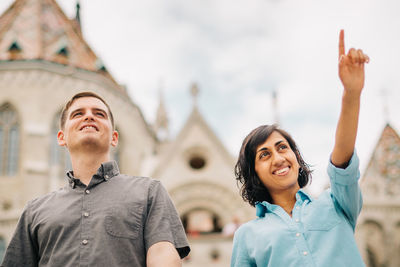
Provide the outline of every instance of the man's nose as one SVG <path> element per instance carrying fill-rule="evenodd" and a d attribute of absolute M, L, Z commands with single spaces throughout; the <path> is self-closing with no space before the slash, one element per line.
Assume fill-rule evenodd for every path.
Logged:
<path fill-rule="evenodd" d="M 94 114 L 90 111 L 86 112 L 85 115 L 84 120 L 87 121 L 93 121 L 94 119 Z"/>

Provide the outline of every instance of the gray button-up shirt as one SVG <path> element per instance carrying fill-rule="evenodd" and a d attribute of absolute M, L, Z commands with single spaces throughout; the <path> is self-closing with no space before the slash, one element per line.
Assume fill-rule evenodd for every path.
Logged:
<path fill-rule="evenodd" d="M 169 241 L 175 246 L 181 258 L 185 257 L 190 250 L 183 227 L 175 208 L 168 194 L 159 181 L 143 177 L 133 177 L 120 174 L 116 162 L 108 162 L 101 165 L 87 187 L 73 176 L 72 172 L 68 173 L 69 185 L 59 190 L 33 200 L 28 203 L 21 216 L 13 237 L 7 249 L 2 265 L 6 267 L 17 266 L 53 266 L 105 266 L 109 267 L 128 266 L 145 266 L 147 251 L 151 245 L 161 241 Z"/>

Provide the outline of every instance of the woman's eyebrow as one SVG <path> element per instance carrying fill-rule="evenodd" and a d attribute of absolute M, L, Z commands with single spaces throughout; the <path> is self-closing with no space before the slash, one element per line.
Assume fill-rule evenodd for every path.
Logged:
<path fill-rule="evenodd" d="M 260 148 L 256 153 L 258 153 L 262 151 L 268 151 L 268 148 L 264 147 Z"/>
<path fill-rule="evenodd" d="M 282 143 L 283 142 L 285 141 L 283 140 L 279 140 L 281 141 L 277 141 L 275 144 L 275 147 Z"/>

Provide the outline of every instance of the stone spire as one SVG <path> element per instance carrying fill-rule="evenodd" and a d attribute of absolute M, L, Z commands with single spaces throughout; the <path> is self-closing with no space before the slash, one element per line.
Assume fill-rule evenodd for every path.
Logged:
<path fill-rule="evenodd" d="M 277 90 L 274 89 L 272 92 L 272 103 L 274 119 L 274 123 L 275 123 L 279 124 L 280 122 L 279 118 L 278 101 L 278 94 Z"/>
<path fill-rule="evenodd" d="M 197 108 L 198 104 L 198 99 L 199 89 L 196 83 L 193 83 L 190 90 L 192 97 L 193 104 L 193 108 Z"/>
<path fill-rule="evenodd" d="M 159 104 L 157 110 L 156 117 L 154 125 L 154 129 L 156 133 L 158 138 L 162 141 L 168 140 L 169 136 L 169 125 L 168 116 L 164 102 L 163 91 L 163 87 L 164 86 L 160 85 L 159 92 Z"/>
<path fill-rule="evenodd" d="M 80 11 L 80 4 L 79 0 L 77 0 L 76 5 L 76 11 L 75 22 L 76 20 L 77 27 L 81 34 L 82 34 L 81 20 Z"/>

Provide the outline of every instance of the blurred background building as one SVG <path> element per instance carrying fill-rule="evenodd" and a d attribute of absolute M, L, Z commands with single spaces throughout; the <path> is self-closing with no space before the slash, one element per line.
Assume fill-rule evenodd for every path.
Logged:
<path fill-rule="evenodd" d="M 173 199 L 186 230 L 192 249 L 190 256 L 184 262 L 184 266 L 229 266 L 233 233 L 239 224 L 255 217 L 255 211 L 241 200 L 233 174 L 235 159 L 226 149 L 202 116 L 197 99 L 200 91 L 195 83 L 189 87 L 192 98 L 192 110 L 177 136 L 170 136 L 168 116 L 161 87 L 157 114 L 154 123 L 146 121 L 140 109 L 129 96 L 125 88 L 118 84 L 98 57 L 87 44 L 82 34 L 79 7 L 78 4 L 75 18 L 69 19 L 54 0 L 17 0 L 0 16 L 0 260 L 11 237 L 20 214 L 27 201 L 62 187 L 66 183 L 64 171 L 70 167 L 67 151 L 57 145 L 58 121 L 62 107 L 71 96 L 81 91 L 94 91 L 106 99 L 115 115 L 115 124 L 120 136 L 119 147 L 112 151 L 113 158 L 118 162 L 122 173 L 149 176 L 161 180 Z M 383 131 L 361 183 L 364 194 L 365 205 L 359 220 L 356 236 L 365 261 L 368 266 L 400 267 L 400 138 L 391 126 L 387 125 Z"/>

